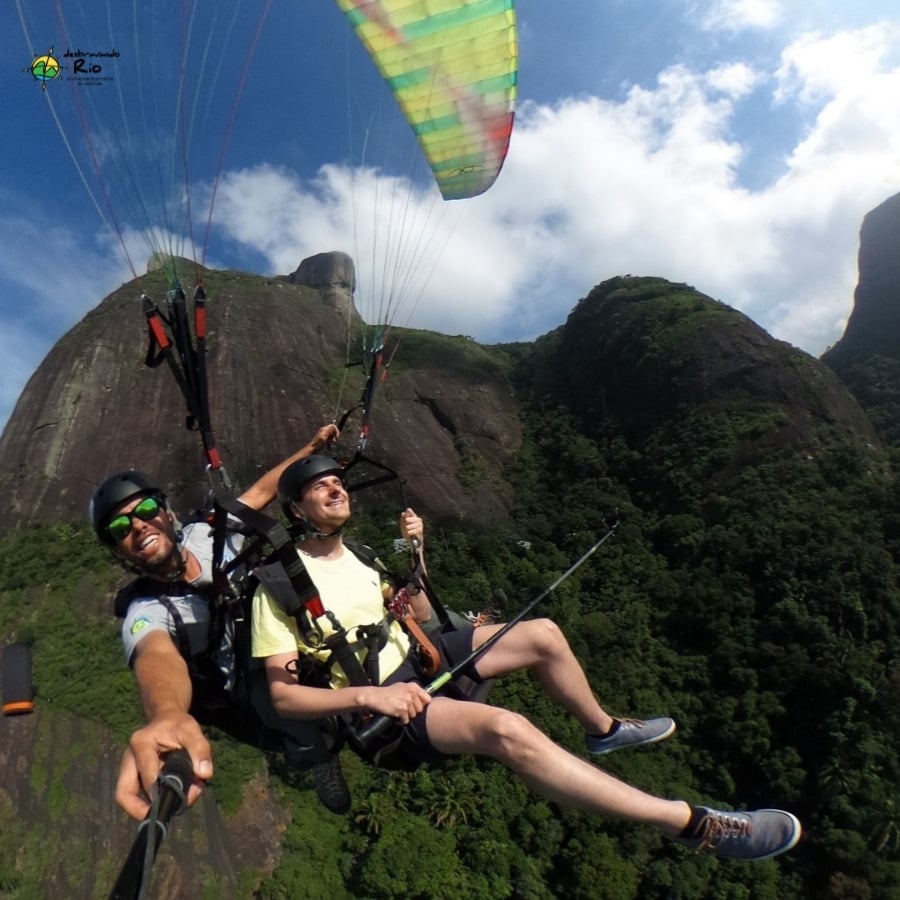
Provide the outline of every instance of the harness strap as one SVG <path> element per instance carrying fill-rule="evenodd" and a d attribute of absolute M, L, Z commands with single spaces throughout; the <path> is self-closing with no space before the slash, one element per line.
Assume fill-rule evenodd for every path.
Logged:
<path fill-rule="evenodd" d="M 216 654 L 218 646 L 208 642 L 206 650 L 196 655 L 192 654 L 187 628 L 181 615 L 169 597 L 161 593 L 157 599 L 164 606 L 174 623 L 178 649 L 187 666 L 192 686 L 191 708 L 195 715 L 228 708 L 230 702 L 226 696 L 227 679 L 216 663 Z M 211 627 L 213 617 L 209 620 Z"/>
<path fill-rule="evenodd" d="M 179 653 L 185 660 L 192 675 L 199 678 L 201 672 L 197 662 L 198 658 L 207 664 L 214 664 L 216 655 L 220 648 L 226 632 L 226 624 L 224 615 L 214 615 L 211 607 L 208 625 L 206 649 L 195 656 L 192 652 L 187 627 L 180 613 L 170 598 L 174 596 L 187 596 L 192 594 L 204 596 L 210 604 L 209 589 L 190 586 L 191 590 L 174 592 L 167 590 L 157 596 L 158 601 L 162 604 L 173 621 Z"/>
<path fill-rule="evenodd" d="M 197 380 L 197 364 L 196 353 L 191 342 L 186 307 L 186 300 L 184 292 L 180 286 L 167 292 L 167 301 L 175 348 L 181 362 L 183 376 L 187 386 L 186 398 L 188 406 L 189 417 L 188 428 L 200 427 L 204 431 L 204 425 L 201 421 L 201 413 Z"/>
<path fill-rule="evenodd" d="M 310 580 L 307 586 L 299 586 L 288 577 L 281 563 L 277 562 L 259 566 L 254 569 L 254 575 L 260 584 L 264 587 L 284 612 L 294 618 L 306 643 L 314 647 L 324 643 L 324 633 L 317 621 L 318 616 L 325 613 L 322 609 L 317 590 Z"/>
<path fill-rule="evenodd" d="M 229 496 L 216 497 L 216 505 L 264 535 L 273 548 L 277 562 L 255 568 L 254 574 L 284 611 L 295 619 L 308 642 L 314 644 L 317 639 L 321 640 L 321 629 L 316 622 L 319 613 L 324 614 L 318 590 L 297 553 L 287 529 L 276 520 L 248 507 Z M 332 614 L 328 613 L 334 633 L 324 640 L 334 662 L 339 663 L 352 684 L 363 685 L 370 682 L 356 655 L 356 651 L 347 639 L 346 631 Z M 224 531 L 225 517 L 217 514 L 214 544 L 214 561 L 217 568 L 222 569 L 219 542 L 224 546 L 224 535 L 220 539 L 218 533 Z"/>
<path fill-rule="evenodd" d="M 326 666 L 340 665 L 350 683 L 357 686 L 380 683 L 378 661 L 380 651 L 388 639 L 389 620 L 375 626 L 363 626 L 357 629 L 359 640 L 349 642 L 347 632 L 333 614 L 322 607 L 318 589 L 302 562 L 287 529 L 278 521 L 241 503 L 230 495 L 218 495 L 215 501 L 213 571 L 225 574 L 239 563 L 237 558 L 226 566 L 222 563 L 228 513 L 265 538 L 272 545 L 275 562 L 256 567 L 253 573 L 284 612 L 296 620 L 306 642 L 314 646 L 322 641 L 331 654 Z M 440 664 L 440 653 L 409 613 L 408 598 L 401 588 L 403 611 L 396 617 L 409 632 L 420 647 L 420 661 L 427 675 L 435 674 Z M 374 552 L 355 541 L 348 539 L 343 544 L 364 564 L 382 573 L 389 574 Z M 324 614 L 329 618 L 334 633 L 325 638 L 316 620 Z M 356 652 L 362 647 L 366 648 L 366 669 L 360 662 Z"/>
<path fill-rule="evenodd" d="M 157 599 L 165 608 L 172 619 L 175 627 L 176 637 L 180 653 L 190 667 L 192 656 L 191 649 L 186 627 L 183 618 L 168 596 L 160 594 Z"/>
<path fill-rule="evenodd" d="M 352 685 L 359 686 L 370 684 L 369 677 L 356 655 L 360 646 L 367 646 L 367 642 L 349 642 L 347 632 L 333 614 L 324 610 L 316 588 L 308 574 L 309 588 L 300 597 L 293 582 L 287 577 L 280 562 L 258 567 L 254 572 L 258 580 L 283 611 L 294 618 L 306 642 L 312 646 L 320 645 L 330 653 L 326 666 L 330 668 L 336 664 L 340 665 Z M 326 638 L 316 620 L 322 615 L 328 616 L 333 630 Z"/>
<path fill-rule="evenodd" d="M 223 565 L 222 556 L 227 517 L 218 511 L 219 507 L 251 528 L 254 533 L 262 535 L 273 548 L 275 558 L 283 567 L 299 597 L 306 595 L 311 589 L 317 593 L 297 553 L 290 535 L 286 528 L 277 520 L 245 505 L 229 494 L 221 493 L 215 497 L 216 514 L 214 521 L 214 554 L 213 563 L 214 571 L 220 571 L 226 574 L 234 569 L 238 563 L 237 558 L 227 565 Z"/>
<path fill-rule="evenodd" d="M 330 651 L 330 656 L 327 663 L 329 669 L 335 665 L 340 665 L 351 685 L 356 686 L 364 686 L 372 684 L 369 674 L 359 661 L 354 645 L 347 640 L 346 631 L 343 629 L 330 635 L 326 641 L 326 646 Z M 371 653 L 367 657 L 367 661 L 372 658 Z M 377 665 L 377 651 L 374 657 Z"/>
<path fill-rule="evenodd" d="M 117 618 L 124 618 L 131 603 L 136 600 L 146 597 L 157 598 L 162 594 L 171 597 L 182 597 L 194 594 L 203 593 L 203 590 L 182 581 L 168 582 L 162 582 L 147 576 L 140 576 L 117 593 L 114 602 L 114 613 Z"/>
<path fill-rule="evenodd" d="M 406 588 L 400 588 L 390 606 L 391 613 L 410 633 L 418 644 L 419 663 L 425 675 L 432 678 L 437 674 L 441 663 L 441 657 L 437 648 L 424 632 L 419 624 L 411 614 Z"/>
<path fill-rule="evenodd" d="M 221 458 L 216 447 L 211 425 L 208 389 L 208 379 L 206 361 L 206 339 L 207 335 L 205 303 L 206 299 L 205 290 L 202 285 L 197 285 L 193 296 L 194 312 L 194 329 L 196 348 L 193 357 L 196 373 L 197 404 L 199 417 L 199 429 L 210 467 L 215 471 L 224 472 Z M 227 490 L 230 486 L 226 474 L 223 478 Z"/>

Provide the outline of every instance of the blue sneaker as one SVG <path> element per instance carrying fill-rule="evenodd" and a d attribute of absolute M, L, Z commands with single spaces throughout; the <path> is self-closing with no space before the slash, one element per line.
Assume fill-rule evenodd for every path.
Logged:
<path fill-rule="evenodd" d="M 709 852 L 720 858 L 747 860 L 764 860 L 785 852 L 795 846 L 802 834 L 802 828 L 797 818 L 789 812 L 775 809 L 765 809 L 756 811 L 726 812 L 699 806 L 704 815 L 700 822 L 695 836 L 691 838 L 677 837 L 678 842 L 697 852 Z"/>
<path fill-rule="evenodd" d="M 609 736 L 586 735 L 586 751 L 592 755 L 602 755 L 631 746 L 655 743 L 670 737 L 676 731 L 676 725 L 673 719 L 668 717 L 659 717 L 646 720 L 628 719 L 617 720 L 620 726 Z"/>

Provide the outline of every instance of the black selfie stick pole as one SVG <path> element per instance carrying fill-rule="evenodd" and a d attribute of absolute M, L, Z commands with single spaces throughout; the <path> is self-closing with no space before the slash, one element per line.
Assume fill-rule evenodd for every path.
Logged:
<path fill-rule="evenodd" d="M 110 900 L 139 900 L 146 897 L 150 882 L 151 869 L 160 845 L 167 832 L 169 821 L 180 810 L 186 799 L 186 793 L 193 780 L 193 768 L 187 752 L 179 749 L 167 754 L 158 782 L 157 795 L 148 817 L 141 822 L 137 836 L 110 895 Z"/>

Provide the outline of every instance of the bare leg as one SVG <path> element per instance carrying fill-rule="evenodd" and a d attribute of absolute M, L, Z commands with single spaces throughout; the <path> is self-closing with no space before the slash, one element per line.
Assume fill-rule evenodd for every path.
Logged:
<path fill-rule="evenodd" d="M 579 721 L 589 734 L 605 734 L 612 726 L 613 720 L 599 704 L 591 689 L 584 672 L 571 650 L 565 637 L 557 625 L 548 618 L 519 622 L 485 652 L 476 665 L 479 674 L 486 678 L 524 669 L 531 669 L 550 697 L 559 703 Z M 476 648 L 503 626 L 495 625 L 476 628 L 473 643 Z"/>
<path fill-rule="evenodd" d="M 683 801 L 661 799 L 632 787 L 568 752 L 552 741 L 521 715 L 498 707 L 438 697 L 429 705 L 427 723 L 429 739 L 437 749 L 449 754 L 479 754 L 491 757 L 506 765 L 537 793 L 554 802 L 591 813 L 655 825 L 669 835 L 676 835 L 688 824 L 691 808 Z"/>

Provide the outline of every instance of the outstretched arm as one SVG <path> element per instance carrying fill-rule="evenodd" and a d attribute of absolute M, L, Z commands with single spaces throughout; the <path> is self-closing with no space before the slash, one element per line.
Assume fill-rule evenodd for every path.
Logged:
<path fill-rule="evenodd" d="M 142 820 L 150 810 L 149 798 L 162 766 L 162 757 L 171 750 L 184 747 L 191 758 L 194 771 L 198 779 L 208 780 L 213 774 L 210 746 L 196 720 L 189 714 L 192 692 L 187 666 L 168 634 L 162 631 L 152 631 L 139 642 L 135 651 L 134 671 L 147 723 L 132 734 L 122 759 L 115 794 L 117 803 L 132 817 Z M 202 789 L 203 781 L 195 781 L 188 792 L 188 804 L 194 803 Z"/>
<path fill-rule="evenodd" d="M 335 424 L 321 426 L 311 440 L 299 450 L 268 471 L 238 497 L 239 501 L 252 509 L 261 510 L 276 498 L 279 477 L 287 467 L 294 462 L 320 452 L 326 448 L 328 444 L 338 439 L 340 435 L 339 430 Z"/>
<path fill-rule="evenodd" d="M 314 719 L 337 714 L 367 711 L 397 718 L 402 724 L 407 724 L 431 702 L 431 696 L 416 682 L 402 682 L 387 686 L 366 685 L 346 687 L 337 689 L 313 687 L 299 684 L 295 675 L 287 670 L 287 663 L 297 660 L 297 652 L 272 655 L 264 660 L 273 706 L 280 715 L 287 717 Z"/>

